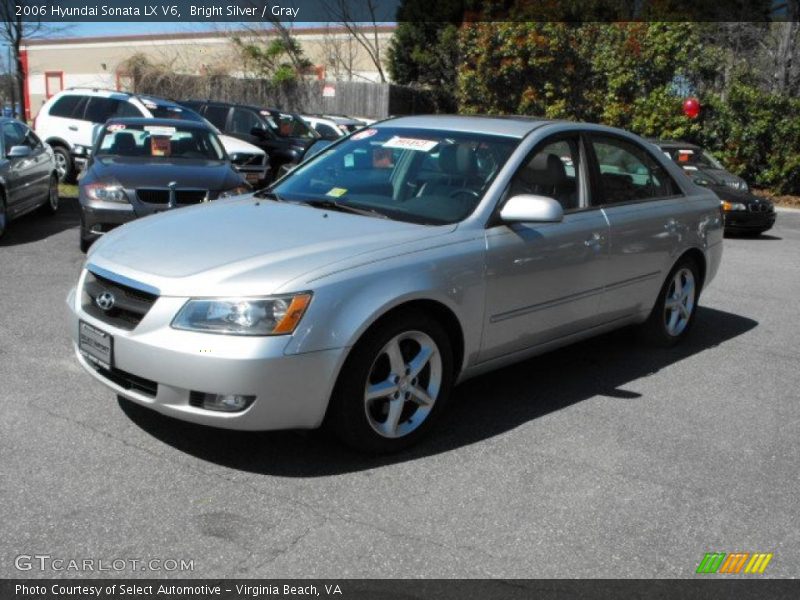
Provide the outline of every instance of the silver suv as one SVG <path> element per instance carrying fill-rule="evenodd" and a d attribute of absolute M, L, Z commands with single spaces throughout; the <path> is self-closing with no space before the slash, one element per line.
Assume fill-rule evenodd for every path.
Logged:
<path fill-rule="evenodd" d="M 652 145 L 625 131 L 594 125 L 528 119 L 444 116 L 388 119 L 327 148 L 264 192 L 154 216 L 119 228 L 98 241 L 68 301 L 76 355 L 84 368 L 118 395 L 168 415 L 196 423 L 242 430 L 330 427 L 349 445 L 371 452 L 391 452 L 407 446 L 429 431 L 443 412 L 454 385 L 476 375 L 615 328 L 636 324 L 657 345 L 674 345 L 690 331 L 701 292 L 717 272 L 722 252 L 723 224 L 717 196 L 694 183 Z"/>

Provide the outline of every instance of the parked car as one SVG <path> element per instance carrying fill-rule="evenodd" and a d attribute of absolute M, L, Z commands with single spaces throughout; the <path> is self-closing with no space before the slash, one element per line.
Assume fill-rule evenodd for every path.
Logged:
<path fill-rule="evenodd" d="M 776 219 L 776 215 L 773 203 L 767 199 L 750 192 L 748 184 L 742 179 L 724 170 L 723 166 L 709 153 L 698 146 L 676 142 L 668 142 L 658 141 L 657 144 L 667 156 L 674 160 L 696 184 L 709 188 L 719 196 L 725 216 L 725 232 L 749 235 L 760 235 L 773 227 Z"/>
<path fill-rule="evenodd" d="M 709 152 L 698 146 L 679 141 L 652 140 L 666 155 L 683 168 L 686 173 L 693 177 L 706 175 L 718 183 L 740 191 L 749 192 L 749 186 L 744 179 L 727 171 L 721 163 Z"/>
<path fill-rule="evenodd" d="M 302 119 L 320 135 L 323 139 L 332 141 L 337 139 L 364 127 L 365 123 L 361 121 L 347 117 L 342 116 L 320 115 L 301 115 Z"/>
<path fill-rule="evenodd" d="M 0 117 L 0 238 L 3 235 L 10 221 L 40 207 L 51 213 L 55 213 L 59 207 L 58 184 L 54 155 L 52 149 L 41 141 L 28 126 L 15 119 Z"/>
<path fill-rule="evenodd" d="M 772 228 L 776 220 L 776 212 L 773 204 L 769 199 L 753 194 L 752 192 L 734 189 L 720 181 L 715 179 L 711 173 L 706 172 L 693 178 L 695 183 L 707 187 L 716 193 L 720 199 L 725 221 L 725 232 L 734 234 L 758 236 Z"/>
<path fill-rule="evenodd" d="M 284 176 L 303 162 L 321 151 L 333 143 L 334 141 L 322 138 L 317 140 L 312 144 L 306 148 L 302 155 L 299 157 L 297 162 L 288 162 L 281 165 L 276 174 L 275 179 L 278 179 Z"/>
<path fill-rule="evenodd" d="M 723 229 L 718 197 L 695 183 L 653 146 L 625 131 L 596 125 L 528 119 L 434 115 L 386 120 L 329 146 L 266 191 L 153 217 L 107 235 L 91 252 L 75 289 L 69 294 L 70 325 L 79 364 L 119 396 L 179 419 L 225 428 L 252 430 L 329 426 L 348 444 L 369 452 L 394 452 L 420 439 L 442 414 L 454 383 L 598 333 L 636 324 L 658 345 L 671 346 L 684 338 L 692 325 L 701 291 L 713 280 L 721 260 Z M 491 399 L 501 412 L 503 398 Z"/>
<path fill-rule="evenodd" d="M 180 103 L 199 113 L 225 134 L 244 140 L 264 150 L 269 157 L 273 179 L 283 164 L 289 162 L 298 162 L 307 147 L 320 137 L 317 133 L 304 122 L 298 115 L 272 108 L 222 102 L 192 100 Z"/>
<path fill-rule="evenodd" d="M 93 88 L 71 88 L 55 95 L 43 105 L 34 121 L 34 130 L 54 149 L 60 180 L 72 181 L 85 164 L 94 141 L 103 124 L 110 118 L 138 117 L 184 119 L 202 121 L 202 117 L 174 102 L 153 96 L 132 94 L 126 92 Z M 220 140 L 234 163 L 252 183 L 266 183 L 269 166 L 265 152 L 232 137 L 220 135 Z"/>
<path fill-rule="evenodd" d="M 200 122 L 170 119 L 127 118 L 110 120 L 103 128 L 90 155 L 86 170 L 79 183 L 79 199 L 81 207 L 80 249 L 86 252 L 93 241 L 120 225 L 147 215 L 243 193 L 252 189 L 233 167 L 214 131 Z"/>

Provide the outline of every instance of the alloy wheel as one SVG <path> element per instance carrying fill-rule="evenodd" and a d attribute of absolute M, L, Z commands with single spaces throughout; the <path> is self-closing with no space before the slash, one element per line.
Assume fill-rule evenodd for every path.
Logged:
<path fill-rule="evenodd" d="M 54 152 L 54 158 L 56 171 L 58 175 L 58 179 L 62 181 L 65 179 L 67 172 L 67 159 L 63 154 L 59 152 Z"/>
<path fill-rule="evenodd" d="M 696 294 L 696 287 L 694 274 L 689 268 L 683 267 L 675 273 L 667 291 L 667 295 L 664 305 L 664 322 L 667 333 L 671 336 L 677 337 L 685 330 L 689 323 L 695 306 Z"/>
<path fill-rule="evenodd" d="M 398 438 L 406 436 L 415 430 L 428 418 L 440 392 L 443 374 L 442 359 L 437 345 L 428 334 L 418 331 L 407 331 L 394 336 L 379 352 L 370 369 L 364 391 L 364 407 L 369 424 L 376 433 L 387 438 Z"/>

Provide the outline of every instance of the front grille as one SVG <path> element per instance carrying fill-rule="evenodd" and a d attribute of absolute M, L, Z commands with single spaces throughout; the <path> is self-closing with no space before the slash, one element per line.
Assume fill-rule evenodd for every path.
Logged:
<path fill-rule="evenodd" d="M 235 153 L 231 163 L 238 167 L 253 166 L 263 166 L 266 155 L 250 153 Z"/>
<path fill-rule="evenodd" d="M 136 195 L 141 202 L 152 204 L 167 205 L 170 200 L 170 190 L 157 188 L 141 188 L 136 190 Z M 196 189 L 175 189 L 175 201 L 176 205 L 188 205 L 201 203 L 208 197 L 208 190 Z"/>
<path fill-rule="evenodd" d="M 83 288 L 82 305 L 84 312 L 106 323 L 125 330 L 133 330 L 147 313 L 157 298 L 157 295 L 126 286 L 95 274 L 90 271 L 86 274 Z M 113 307 L 108 310 L 101 309 L 96 303 L 96 298 L 105 292 L 110 293 L 114 299 Z"/>
<path fill-rule="evenodd" d="M 131 391 L 135 391 L 154 398 L 157 396 L 158 386 L 157 382 L 146 379 L 126 372 L 120 369 L 116 368 L 107 369 L 92 362 L 88 362 L 101 376 L 124 389 Z"/>

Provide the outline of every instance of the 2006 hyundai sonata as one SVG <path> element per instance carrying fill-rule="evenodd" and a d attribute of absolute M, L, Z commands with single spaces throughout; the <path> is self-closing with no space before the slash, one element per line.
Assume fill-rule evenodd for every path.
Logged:
<path fill-rule="evenodd" d="M 107 234 L 92 251 L 68 303 L 77 358 L 87 371 L 122 397 L 180 419 L 225 428 L 253 430 L 331 426 L 346 443 L 370 452 L 390 452 L 411 444 L 430 429 L 444 409 L 454 383 L 568 343 L 626 325 L 638 324 L 654 342 L 667 346 L 681 340 L 692 324 L 700 292 L 714 277 L 721 259 L 723 225 L 717 196 L 696 185 L 654 147 L 630 133 L 602 126 L 513 118 L 438 116 L 397 118 L 377 124 L 337 142 L 265 191 L 141 219 Z"/>

